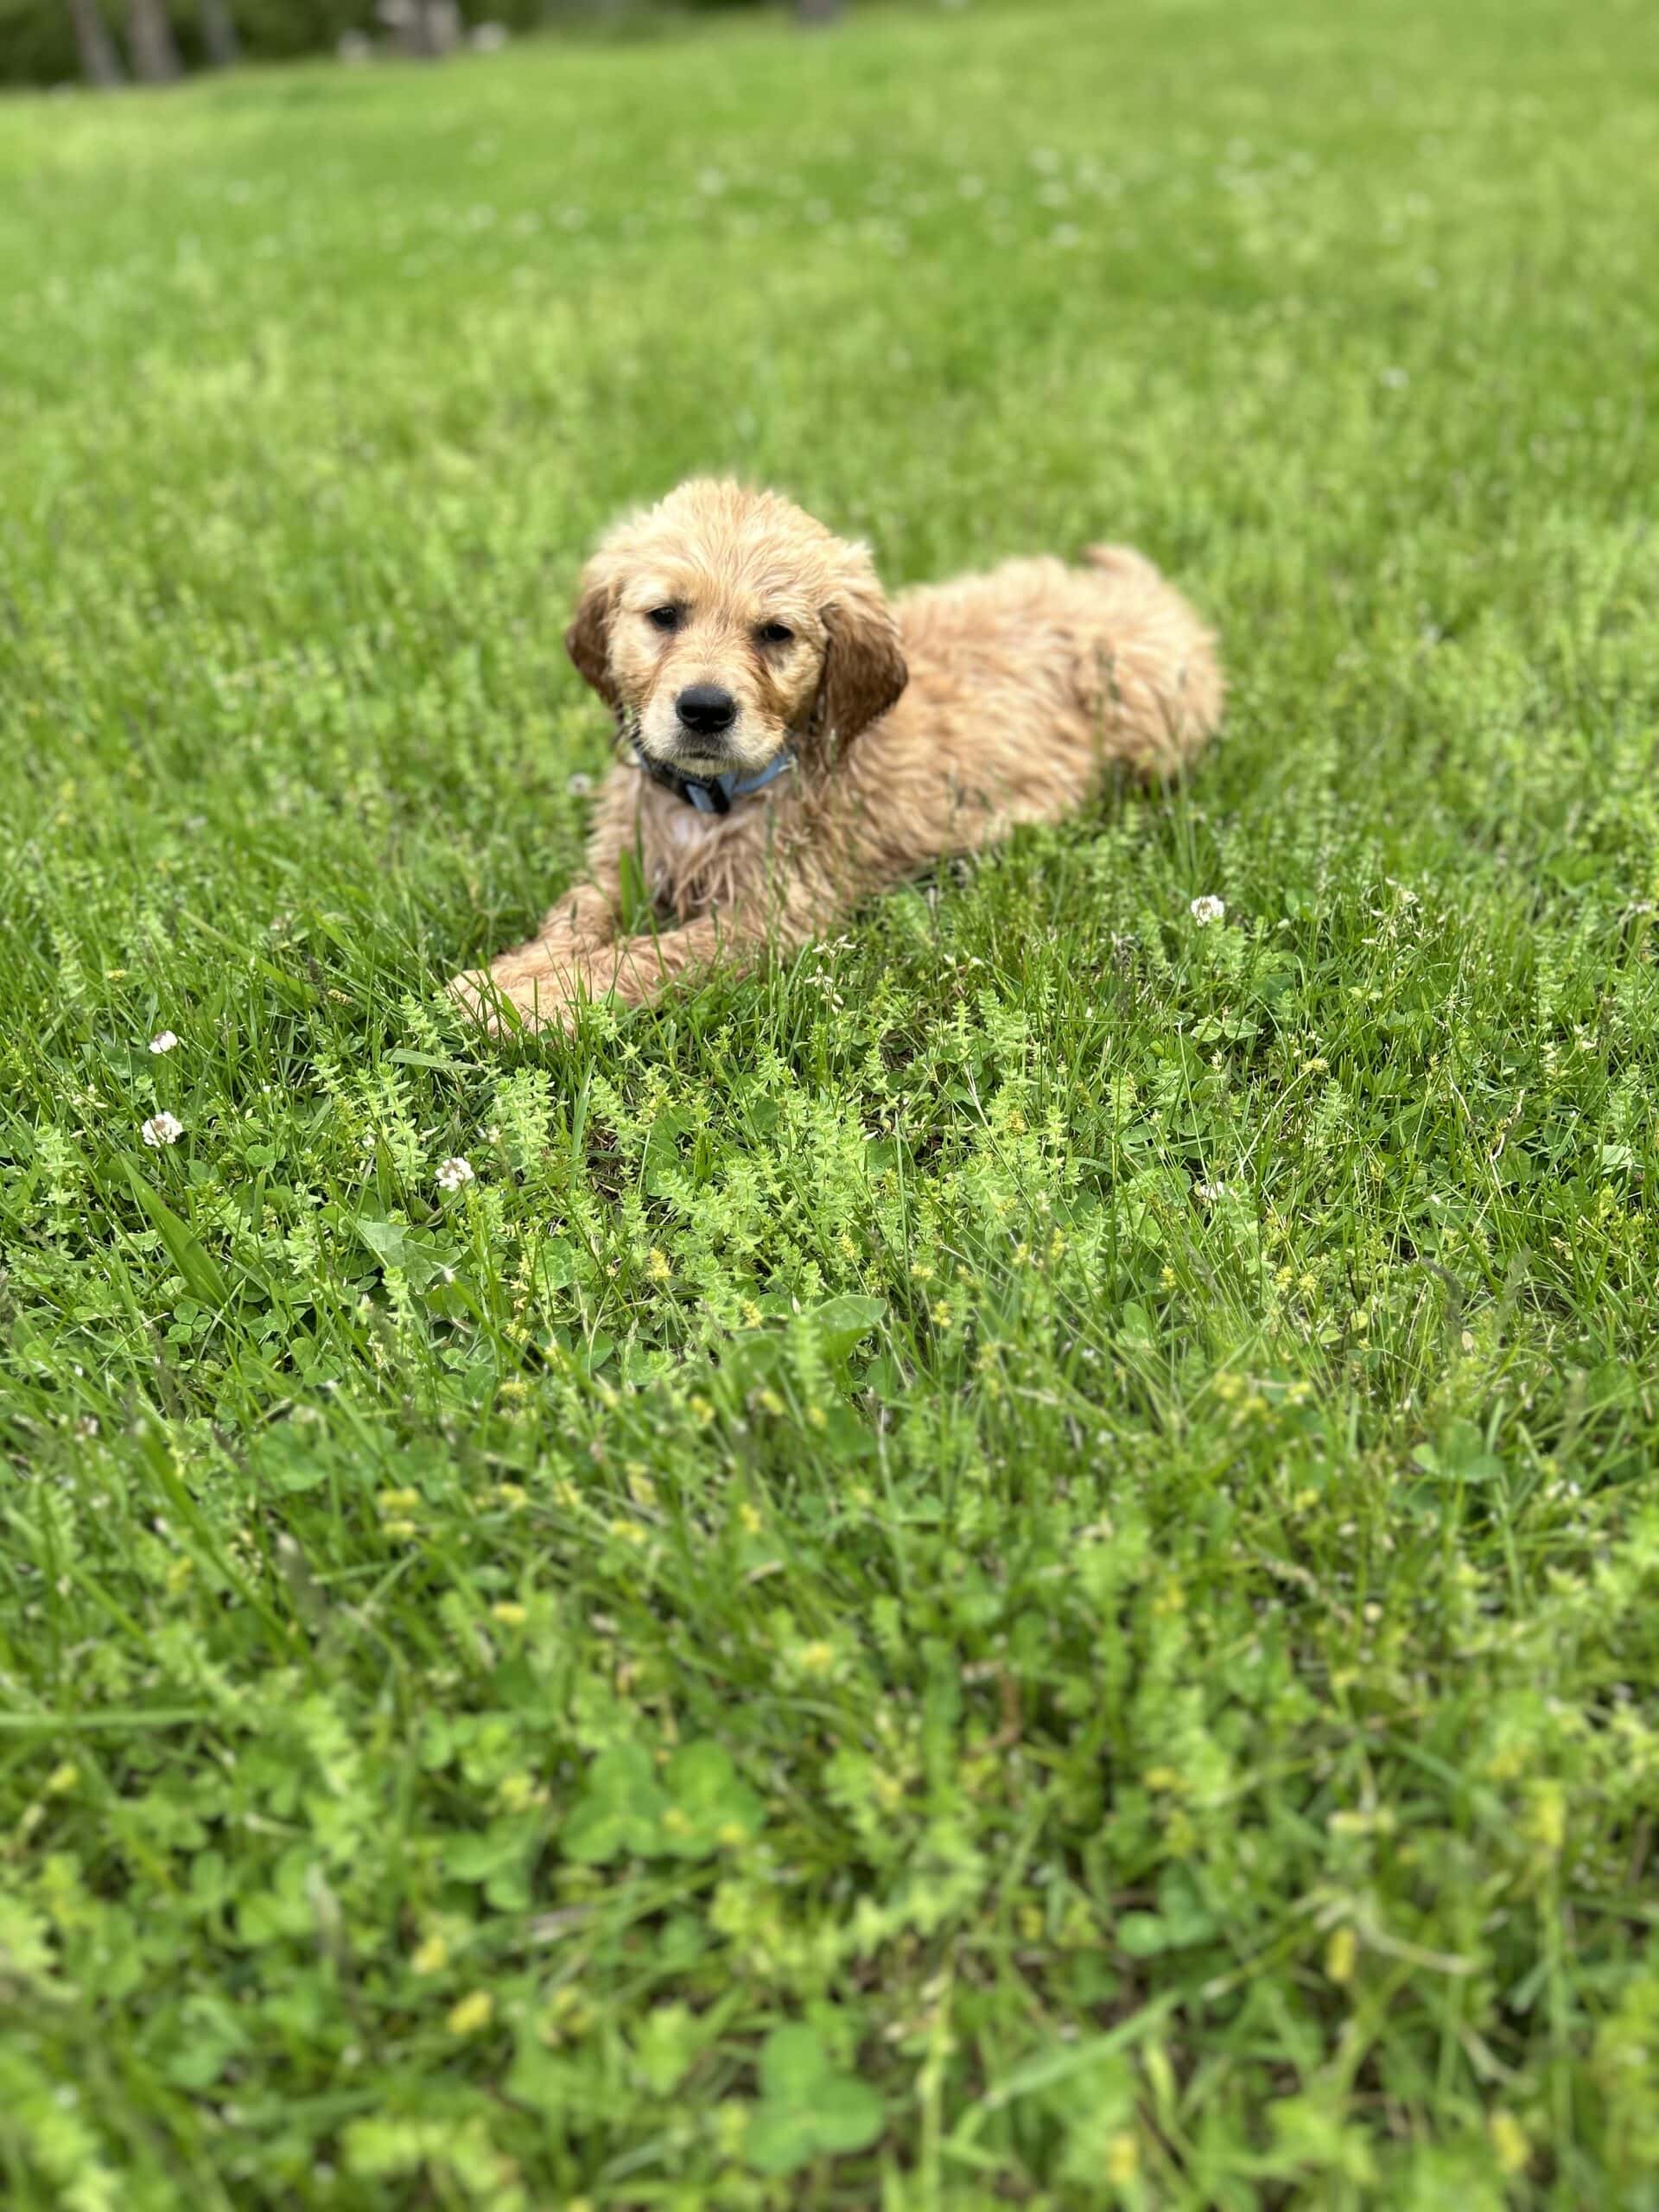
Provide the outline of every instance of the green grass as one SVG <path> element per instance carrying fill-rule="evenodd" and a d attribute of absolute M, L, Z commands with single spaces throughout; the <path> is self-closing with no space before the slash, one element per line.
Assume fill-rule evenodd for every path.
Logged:
<path fill-rule="evenodd" d="M 551 45 L 434 73 L 259 72 L 164 98 L 10 104 L 0 116 L 0 2188 L 17 2209 L 1073 2208 L 1659 2206 L 1659 1418 L 1655 1376 L 1659 389 L 1659 62 L 1632 7 L 982 0 L 964 13 L 874 10 L 810 42 L 768 20 L 626 50 Z M 833 947 L 546 1048 L 482 1046 L 437 987 L 522 931 L 575 868 L 607 730 L 559 644 L 582 549 L 615 508 L 712 466 L 777 482 L 874 544 L 893 583 L 1104 535 L 1144 544 L 1220 623 L 1236 690 L 1225 740 L 1180 792 L 1107 794 L 1089 817 L 880 902 Z"/>

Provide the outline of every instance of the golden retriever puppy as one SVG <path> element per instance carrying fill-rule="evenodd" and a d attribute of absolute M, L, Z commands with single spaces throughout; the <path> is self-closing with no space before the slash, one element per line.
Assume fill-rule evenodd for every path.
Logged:
<path fill-rule="evenodd" d="M 567 645 L 575 666 L 614 712 L 626 757 L 607 780 L 595 813 L 586 880 L 557 900 L 534 939 L 450 985 L 459 1001 L 491 1027 L 571 1025 L 582 1001 L 608 994 L 633 1005 L 717 963 L 734 970 L 827 931 L 862 900 L 952 855 L 976 850 L 1018 823 L 1054 822 L 1082 805 L 1113 763 L 1148 776 L 1174 771 L 1216 728 L 1224 693 L 1211 632 L 1147 560 L 1125 548 L 1095 547 L 1077 569 L 1052 557 L 1014 561 L 988 573 L 886 599 L 866 549 L 841 540 L 782 497 L 725 482 L 694 480 L 611 531 L 586 569 Z M 624 927 L 626 855 L 636 855 L 655 920 Z"/>

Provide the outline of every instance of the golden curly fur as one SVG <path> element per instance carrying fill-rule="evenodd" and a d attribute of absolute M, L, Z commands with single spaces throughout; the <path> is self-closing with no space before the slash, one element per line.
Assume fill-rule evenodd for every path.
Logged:
<path fill-rule="evenodd" d="M 532 940 L 449 987 L 487 1025 L 571 1026 L 581 1001 L 608 994 L 633 1005 L 653 1000 L 674 979 L 715 963 L 738 968 L 825 932 L 855 905 L 950 855 L 979 849 L 1020 823 L 1053 822 L 1080 807 L 1109 763 L 1149 776 L 1171 772 L 1199 748 L 1218 722 L 1224 691 L 1211 633 L 1151 563 L 1131 550 L 1096 546 L 1081 569 L 1037 557 L 887 601 L 866 549 L 841 540 L 782 497 L 725 482 L 694 480 L 611 531 L 587 567 L 567 645 L 577 669 L 612 708 L 638 759 L 691 779 L 749 778 L 792 747 L 794 769 L 720 813 L 704 813 L 629 761 L 613 771 L 595 810 L 586 880 L 560 898 Z M 638 853 L 659 926 L 630 935 L 622 928 L 624 855 Z M 688 688 L 723 690 L 730 728 L 711 737 L 685 722 Z"/>

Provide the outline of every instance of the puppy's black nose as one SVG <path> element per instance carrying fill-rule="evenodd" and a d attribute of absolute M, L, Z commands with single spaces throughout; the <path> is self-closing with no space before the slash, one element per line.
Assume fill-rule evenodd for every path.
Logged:
<path fill-rule="evenodd" d="M 687 729 L 699 735 L 717 736 L 729 730 L 736 718 L 737 708 L 734 696 L 725 690 L 714 684 L 698 684 L 688 687 L 677 696 L 677 709 L 680 721 Z"/>

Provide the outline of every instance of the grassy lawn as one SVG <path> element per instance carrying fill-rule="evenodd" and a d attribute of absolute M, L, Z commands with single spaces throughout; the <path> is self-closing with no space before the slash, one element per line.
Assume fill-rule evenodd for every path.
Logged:
<path fill-rule="evenodd" d="M 0 2195 L 20 2212 L 284 2209 L 1345 2207 L 1659 2206 L 1659 1402 L 1656 1399 L 1659 343 L 1659 58 L 1630 6 L 983 0 L 963 12 L 869 8 L 818 41 L 766 18 L 621 48 L 546 45 L 434 72 L 257 71 L 163 98 L 8 102 L 0 113 Z M 1090 817 L 899 895 L 791 966 L 543 1046 L 484 1047 L 437 987 L 521 932 L 574 869 L 608 734 L 559 642 L 582 550 L 616 508 L 711 466 L 776 482 L 874 547 L 892 583 L 1104 535 L 1145 545 L 1221 626 L 1236 689 L 1225 740 L 1179 792 L 1108 792 Z"/>

